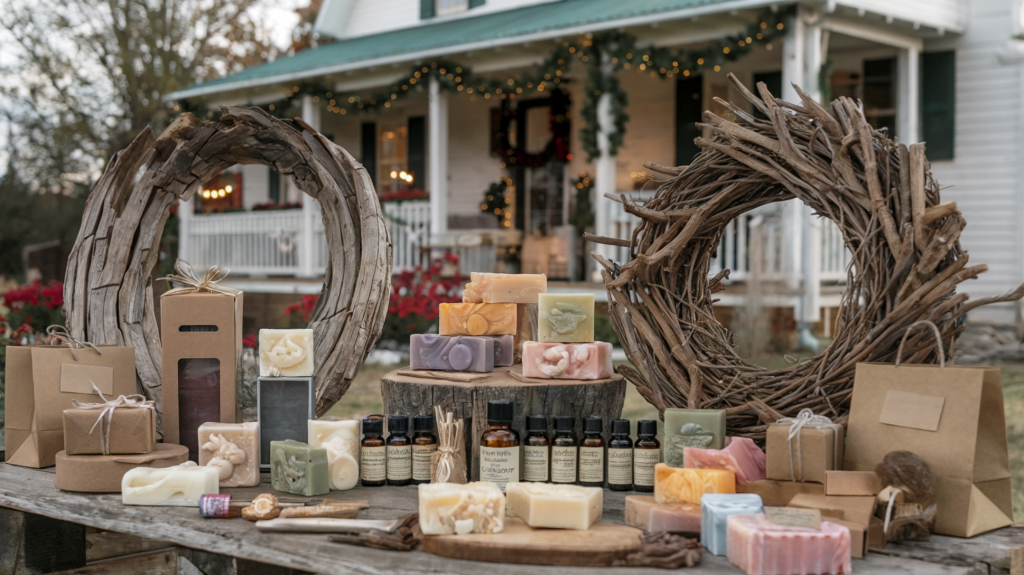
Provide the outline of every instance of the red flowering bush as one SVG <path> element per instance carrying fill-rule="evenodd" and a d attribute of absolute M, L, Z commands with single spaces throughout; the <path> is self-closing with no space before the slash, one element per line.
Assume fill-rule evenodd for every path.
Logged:
<path fill-rule="evenodd" d="M 452 303 L 461 301 L 459 294 L 464 279 L 456 272 L 452 277 L 442 277 L 441 273 L 446 262 L 458 266 L 458 255 L 447 251 L 442 258 L 435 259 L 425 270 L 419 265 L 413 270 L 403 271 L 393 278 L 389 300 L 388 312 L 381 339 L 408 343 L 410 334 L 419 333 L 428 333 L 437 323 L 440 303 Z"/>
<path fill-rule="evenodd" d="M 289 317 L 292 327 L 296 327 L 305 326 L 309 321 L 318 300 L 319 295 L 314 294 L 302 295 L 300 302 L 287 306 L 284 311 L 284 315 Z"/>
<path fill-rule="evenodd" d="M 3 294 L 3 306 L 6 310 L 2 319 L 15 329 L 24 332 L 30 330 L 38 334 L 43 334 L 49 325 L 57 324 L 64 325 L 64 320 L 61 310 L 63 303 L 63 286 L 61 282 L 53 281 L 44 287 L 40 280 L 36 280 L 32 284 L 12 289 Z"/>

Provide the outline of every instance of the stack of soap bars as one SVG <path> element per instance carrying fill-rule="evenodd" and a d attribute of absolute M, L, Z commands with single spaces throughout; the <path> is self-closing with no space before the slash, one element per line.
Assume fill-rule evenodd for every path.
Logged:
<path fill-rule="evenodd" d="M 538 312 L 537 341 L 524 341 L 522 351 L 523 375 L 530 378 L 591 380 L 609 378 L 612 374 L 611 343 L 594 341 L 594 294 L 543 293 L 538 296 Z"/>

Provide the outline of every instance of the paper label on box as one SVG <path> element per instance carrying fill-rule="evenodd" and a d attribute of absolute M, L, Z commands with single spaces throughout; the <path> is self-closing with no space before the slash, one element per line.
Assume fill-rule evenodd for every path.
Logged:
<path fill-rule="evenodd" d="M 60 392 L 67 393 L 94 394 L 93 384 L 105 395 L 113 395 L 113 368 L 102 366 L 93 366 L 67 363 L 61 365 Z"/>
<path fill-rule="evenodd" d="M 944 406 L 945 398 L 941 396 L 931 396 L 895 390 L 888 390 L 883 404 L 879 422 L 885 424 L 930 431 L 937 431 Z"/>
<path fill-rule="evenodd" d="M 503 492 L 508 482 L 519 482 L 520 446 L 491 448 L 480 446 L 480 481 L 489 481 L 495 483 Z"/>
<path fill-rule="evenodd" d="M 812 509 L 781 507 L 764 507 L 764 512 L 767 519 L 772 522 L 781 525 L 801 527 L 805 527 L 817 530 L 821 530 L 821 511 L 817 509 Z"/>
<path fill-rule="evenodd" d="M 544 482 L 548 481 L 549 457 L 549 446 L 524 446 L 524 480 L 532 482 Z"/>

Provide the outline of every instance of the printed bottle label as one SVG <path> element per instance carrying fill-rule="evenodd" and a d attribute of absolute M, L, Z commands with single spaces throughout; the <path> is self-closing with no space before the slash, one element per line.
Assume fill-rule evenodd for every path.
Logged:
<path fill-rule="evenodd" d="M 579 481 L 589 483 L 603 483 L 604 479 L 604 447 L 579 447 Z"/>
<path fill-rule="evenodd" d="M 548 482 L 549 458 L 549 454 L 550 448 L 547 446 L 524 446 L 524 480 L 534 482 Z"/>
<path fill-rule="evenodd" d="M 520 446 L 491 448 L 480 446 L 480 480 L 493 482 L 504 492 L 507 483 L 519 481 Z"/>
<path fill-rule="evenodd" d="M 641 486 L 654 486 L 655 466 L 660 461 L 660 451 L 657 449 L 635 449 L 633 453 L 634 459 L 633 484 Z"/>
<path fill-rule="evenodd" d="M 555 483 L 576 483 L 577 458 L 577 446 L 565 447 L 553 446 L 551 458 L 551 480 Z"/>
<path fill-rule="evenodd" d="M 360 472 L 362 481 L 381 481 L 386 479 L 386 471 L 387 467 L 386 456 L 386 449 L 384 446 L 372 447 L 364 447 L 360 448 Z"/>
<path fill-rule="evenodd" d="M 619 485 L 631 485 L 633 482 L 633 450 L 628 448 L 624 449 L 615 449 L 609 448 L 607 452 L 608 462 L 608 483 Z"/>
<path fill-rule="evenodd" d="M 411 445 L 403 445 L 401 446 L 387 446 L 387 479 L 393 481 L 400 481 L 412 479 L 412 452 Z"/>
<path fill-rule="evenodd" d="M 412 447 L 412 479 L 418 481 L 431 481 L 431 460 L 433 455 L 437 449 L 437 444 L 423 445 L 418 445 L 414 444 Z"/>

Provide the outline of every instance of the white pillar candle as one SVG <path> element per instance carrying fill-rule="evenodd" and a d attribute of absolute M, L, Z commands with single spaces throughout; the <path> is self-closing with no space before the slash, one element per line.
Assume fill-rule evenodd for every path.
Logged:
<path fill-rule="evenodd" d="M 322 447 L 326 449 L 328 455 L 330 488 L 336 490 L 346 490 L 355 487 L 359 478 L 359 440 L 360 432 L 358 420 L 343 420 L 339 421 L 323 420 L 308 420 L 308 444 L 314 447 Z"/>
<path fill-rule="evenodd" d="M 219 470 L 215 467 L 198 466 L 195 462 L 189 461 L 177 466 L 156 469 L 145 467 L 141 467 L 129 470 L 121 480 L 123 503 L 127 505 L 197 507 L 200 495 L 219 493 Z"/>

